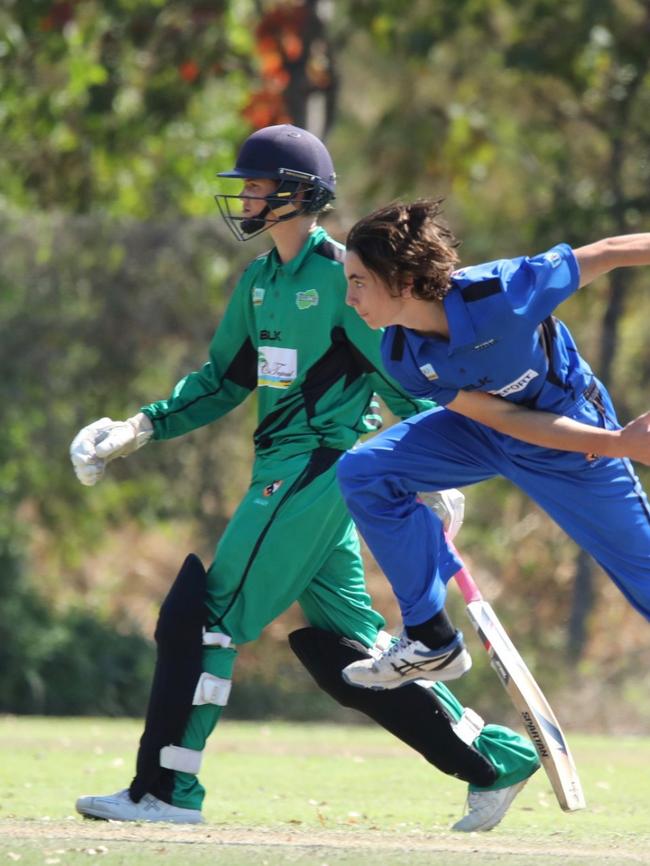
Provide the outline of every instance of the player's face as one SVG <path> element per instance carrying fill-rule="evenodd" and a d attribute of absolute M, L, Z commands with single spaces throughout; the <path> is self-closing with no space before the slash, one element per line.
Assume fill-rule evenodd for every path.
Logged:
<path fill-rule="evenodd" d="M 249 179 L 244 180 L 244 185 L 239 195 L 242 201 L 242 215 L 246 218 L 256 218 L 267 205 L 265 198 L 276 190 L 278 186 L 277 180 L 263 178 Z"/>
<path fill-rule="evenodd" d="M 346 251 L 344 267 L 347 283 L 346 303 L 355 309 L 358 314 L 371 328 L 376 329 L 392 324 L 400 323 L 404 307 L 404 297 L 400 295 L 393 295 L 384 281 L 379 278 L 376 274 L 365 267 L 357 254 L 352 251 Z"/>
<path fill-rule="evenodd" d="M 271 196 L 278 191 L 282 184 L 276 180 L 270 179 L 246 179 L 242 190 L 239 195 L 242 201 L 242 215 L 244 219 L 256 219 L 268 205 L 270 209 L 264 216 L 265 222 L 273 229 L 275 224 L 280 224 L 282 218 L 296 211 L 296 204 L 302 201 L 304 194 L 302 190 L 298 190 L 289 200 L 274 200 L 268 201 L 266 197 Z"/>

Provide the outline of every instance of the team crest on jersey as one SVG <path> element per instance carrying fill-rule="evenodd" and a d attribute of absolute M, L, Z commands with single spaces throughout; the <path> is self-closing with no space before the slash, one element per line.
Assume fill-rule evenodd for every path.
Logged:
<path fill-rule="evenodd" d="M 252 301 L 254 306 L 260 306 L 263 302 L 265 294 L 265 289 L 261 287 L 254 287 L 252 291 Z"/>
<path fill-rule="evenodd" d="M 299 310 L 305 310 L 312 306 L 317 306 L 319 302 L 319 295 L 316 289 L 310 289 L 310 290 L 298 292 L 296 294 L 296 304 Z"/>
<path fill-rule="evenodd" d="M 439 378 L 437 373 L 431 364 L 427 363 L 419 367 L 420 370 L 429 381 L 433 381 Z"/>

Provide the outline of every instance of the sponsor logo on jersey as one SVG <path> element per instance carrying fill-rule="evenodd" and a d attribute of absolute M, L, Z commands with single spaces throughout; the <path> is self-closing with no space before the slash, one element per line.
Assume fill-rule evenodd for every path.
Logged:
<path fill-rule="evenodd" d="M 297 350 L 292 348 L 285 348 L 264 346 L 258 348 L 258 386 L 284 389 L 289 387 L 297 377 Z"/>
<path fill-rule="evenodd" d="M 260 330 L 259 335 L 259 339 L 262 341 L 269 341 L 267 342 L 279 341 L 281 338 L 281 331 L 277 330 L 272 331 L 266 330 Z"/>
<path fill-rule="evenodd" d="M 274 481 L 263 489 L 263 495 L 266 499 L 271 496 L 279 489 L 283 482 L 281 479 Z"/>
<path fill-rule="evenodd" d="M 254 500 L 255 504 L 267 506 L 269 504 L 269 500 L 282 485 L 284 481 L 280 480 L 276 480 L 264 487 L 262 491 L 262 497 L 259 497 Z"/>
<path fill-rule="evenodd" d="M 420 370 L 429 381 L 433 381 L 439 378 L 437 373 L 431 364 L 427 363 L 419 367 Z"/>
<path fill-rule="evenodd" d="M 539 375 L 535 370 L 529 369 L 515 380 L 499 389 L 491 390 L 489 393 L 503 397 L 505 397 L 518 392 L 524 390 L 529 383 Z"/>
<path fill-rule="evenodd" d="M 473 347 L 473 351 L 480 351 L 488 348 L 495 344 L 497 340 L 493 338 L 488 340 L 474 345 Z"/>
<path fill-rule="evenodd" d="M 319 302 L 319 295 L 316 289 L 310 289 L 310 290 L 298 292 L 296 294 L 296 304 L 299 310 L 305 310 L 312 306 L 317 306 Z"/>
<path fill-rule="evenodd" d="M 254 306 L 260 306 L 263 302 L 265 294 L 265 289 L 261 287 L 254 287 L 252 291 L 252 301 Z"/>
<path fill-rule="evenodd" d="M 545 260 L 550 264 L 553 269 L 559 266 L 561 262 L 561 258 L 560 254 L 556 251 L 552 251 L 544 255 Z"/>

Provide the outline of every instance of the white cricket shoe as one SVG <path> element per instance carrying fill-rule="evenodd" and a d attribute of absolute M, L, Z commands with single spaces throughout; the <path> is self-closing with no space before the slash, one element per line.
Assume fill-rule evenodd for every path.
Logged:
<path fill-rule="evenodd" d="M 462 633 L 457 631 L 454 639 L 444 647 L 431 649 L 419 641 L 409 639 L 404 630 L 398 641 L 377 657 L 354 662 L 343 669 L 342 676 L 348 684 L 377 690 L 397 688 L 417 680 L 443 681 L 457 679 L 470 669 L 472 664 L 470 656 L 464 645 Z"/>
<path fill-rule="evenodd" d="M 517 784 L 497 790 L 477 791 L 469 791 L 467 801 L 467 814 L 452 826 L 452 830 L 464 832 L 483 831 L 488 831 L 495 827 L 502 820 L 517 794 L 522 790 L 529 779 L 525 779 Z"/>
<path fill-rule="evenodd" d="M 132 821 L 184 823 L 192 824 L 203 823 L 204 819 L 200 811 L 196 810 L 176 807 L 161 800 L 150 794 L 145 794 L 137 804 L 130 798 L 128 788 L 114 794 L 102 796 L 93 795 L 80 797 L 76 803 L 76 810 L 85 817 L 119 821 Z"/>

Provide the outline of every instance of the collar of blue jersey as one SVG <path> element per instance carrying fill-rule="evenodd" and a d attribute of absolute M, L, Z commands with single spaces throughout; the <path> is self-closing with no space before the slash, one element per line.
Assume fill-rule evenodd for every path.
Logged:
<path fill-rule="evenodd" d="M 283 263 L 278 256 L 277 249 L 274 247 L 269 257 L 269 261 L 274 271 L 281 268 L 284 272 L 292 275 L 297 273 L 310 253 L 328 235 L 322 226 L 318 226 L 310 234 L 305 243 L 296 256 L 287 262 Z"/>
<path fill-rule="evenodd" d="M 450 354 L 456 349 L 476 342 L 477 336 L 475 327 L 459 288 L 452 283 L 452 288 L 445 297 L 443 302 L 450 334 L 449 349 Z"/>

